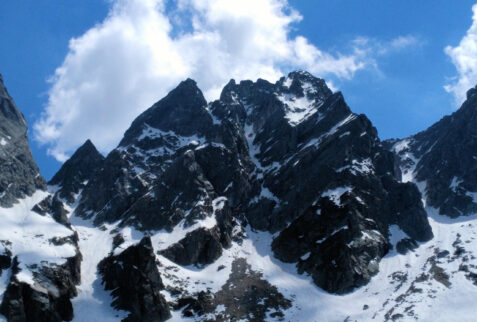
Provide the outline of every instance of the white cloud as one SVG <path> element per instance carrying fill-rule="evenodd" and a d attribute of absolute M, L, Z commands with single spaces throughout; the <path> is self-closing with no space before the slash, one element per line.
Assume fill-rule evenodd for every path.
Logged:
<path fill-rule="evenodd" d="M 445 48 L 445 52 L 451 59 L 457 70 L 457 76 L 452 83 L 445 86 L 446 91 L 454 94 L 456 106 L 458 106 L 466 99 L 466 92 L 477 84 L 477 4 L 472 7 L 473 13 L 473 22 L 471 26 L 467 31 L 466 35 L 462 38 L 458 46 L 454 47 L 448 46 Z"/>
<path fill-rule="evenodd" d="M 79 37 L 71 40 L 67 56 L 52 78 L 48 102 L 40 118 L 34 125 L 35 137 L 39 142 L 48 146 L 48 152 L 62 162 L 79 145 L 89 138 L 105 153 L 115 146 L 133 119 L 184 79 L 190 77 L 196 80 L 208 99 L 215 99 L 229 79 L 255 79 L 259 77 L 274 81 L 284 72 L 298 68 L 308 70 L 318 76 L 323 77 L 331 74 L 339 78 L 348 79 L 372 62 L 363 46 L 352 46 L 348 55 L 324 52 L 301 36 L 292 37 L 290 33 L 295 23 L 301 20 L 300 14 L 290 7 L 286 0 L 248 0 L 234 1 L 212 0 L 178 0 L 166 3 L 162 0 L 114 0 L 109 14 L 102 23 L 95 26 Z"/>
<path fill-rule="evenodd" d="M 388 55 L 403 52 L 401 51 L 410 49 L 417 48 L 423 45 L 425 41 L 413 35 L 402 35 L 387 41 L 379 40 L 374 38 L 362 37 L 358 37 L 353 41 L 356 47 L 367 52 L 367 57 L 374 57 Z"/>
<path fill-rule="evenodd" d="M 391 48 L 396 50 L 403 49 L 419 44 L 419 39 L 412 35 L 407 35 L 405 36 L 400 36 L 390 41 L 389 45 Z"/>

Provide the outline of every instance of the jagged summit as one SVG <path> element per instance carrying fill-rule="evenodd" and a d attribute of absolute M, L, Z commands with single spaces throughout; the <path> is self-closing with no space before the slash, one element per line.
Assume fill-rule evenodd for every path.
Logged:
<path fill-rule="evenodd" d="M 287 77 L 283 77 L 276 83 L 281 85 L 284 90 L 297 96 L 297 97 L 310 96 L 317 96 L 323 99 L 331 95 L 332 91 L 328 87 L 323 79 L 314 77 L 313 75 L 308 72 L 299 70 L 289 73 Z"/>
<path fill-rule="evenodd" d="M 477 213 L 477 153 L 477 104 L 476 87 L 468 91 L 467 99 L 457 111 L 450 115 L 446 116 L 426 130 L 402 140 L 391 140 L 387 142 L 388 147 L 399 156 L 404 180 L 420 183 L 423 193 L 428 205 L 439 209 L 439 213 L 453 217 Z"/>
<path fill-rule="evenodd" d="M 377 271 L 371 262 L 380 260 L 389 250 L 389 227 L 394 224 L 412 242 L 428 240 L 433 235 L 415 185 L 399 183 L 400 173 L 396 170 L 392 153 L 384 149 L 371 122 L 365 116 L 352 113 L 341 93 L 332 93 L 324 81 L 305 72 L 294 72 L 274 83 L 265 80 L 229 82 L 222 91 L 221 98 L 208 104 L 194 81 L 186 80 L 137 118 L 127 131 L 119 146 L 107 156 L 101 168 L 84 186 L 75 213 L 83 218 L 92 218 L 96 225 L 119 223 L 120 227 L 132 226 L 141 231 L 153 232 L 185 229 L 189 232 L 171 244 L 157 246 L 160 255 L 182 265 L 207 265 L 217 260 L 239 235 L 242 225 L 276 233 L 280 236 L 272 248 L 280 259 L 287 262 L 297 262 L 307 251 L 312 254 L 301 267 L 314 277 L 315 282 L 331 292 L 344 293 L 368 282 Z M 290 256 L 288 250 L 310 226 L 302 224 L 318 210 L 324 213 L 316 226 L 328 227 L 305 241 L 297 241 L 302 247 Z M 333 261 L 341 268 L 329 273 Z M 373 236 L 373 243 L 364 243 L 366 236 Z M 346 248 L 347 257 L 339 257 Z"/>
<path fill-rule="evenodd" d="M 132 143 L 136 139 L 146 130 L 150 127 L 166 132 L 171 131 L 184 136 L 190 136 L 194 134 L 203 132 L 205 127 L 212 121 L 206 109 L 207 103 L 202 92 L 197 86 L 196 82 L 190 78 L 182 82 L 165 97 L 159 101 L 135 119 L 131 126 L 126 132 L 119 146 L 125 146 Z"/>
<path fill-rule="evenodd" d="M 92 142 L 88 139 L 82 146 L 78 148 L 74 154 L 64 163 L 60 169 L 48 183 L 49 185 L 58 186 L 60 189 L 60 197 L 70 203 L 74 201 L 75 196 L 81 191 L 96 171 L 99 171 L 105 158 L 100 154 Z"/>
<path fill-rule="evenodd" d="M 455 221 L 438 216 L 433 207 L 439 206 L 442 214 L 452 208 L 459 214 L 471 213 L 477 190 L 476 123 L 477 96 L 471 91 L 463 108 L 424 131 L 405 140 L 381 142 L 369 118 L 353 113 L 341 92 L 333 93 L 322 79 L 298 70 L 273 83 L 260 79 L 228 82 L 218 100 L 207 103 L 193 79 L 182 82 L 166 96 L 136 118 L 118 147 L 104 158 L 89 139 L 72 155 L 50 182 L 49 191 L 40 191 L 9 209 L 0 208 L 1 231 L 0 246 L 0 313 L 9 320 L 114 320 L 163 320 L 167 319 L 216 320 L 385 320 L 414 319 L 433 320 L 437 306 L 453 312 L 459 302 L 458 319 L 473 317 L 475 307 L 467 300 L 476 294 L 475 216 Z M 15 162 L 14 154 L 6 154 L 5 162 Z M 0 155 L 10 147 L 8 140 L 0 148 Z"/>

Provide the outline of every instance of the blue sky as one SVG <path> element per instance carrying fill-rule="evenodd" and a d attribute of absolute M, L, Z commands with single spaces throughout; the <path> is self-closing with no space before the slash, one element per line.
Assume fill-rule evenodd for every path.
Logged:
<path fill-rule="evenodd" d="M 465 88 L 477 84 L 477 72 L 469 61 L 477 57 L 472 40 L 473 25 L 472 12 L 473 1 L 404 1 L 358 0 L 300 1 L 257 0 L 250 3 L 258 7 L 253 14 L 231 2 L 218 7 L 214 0 L 180 0 L 180 6 L 169 0 L 162 9 L 160 0 L 100 1 L 21 0 L 0 2 L 0 69 L 9 91 L 24 114 L 30 127 L 31 147 L 42 172 L 48 179 L 57 171 L 63 159 L 89 136 L 104 154 L 115 145 L 132 118 L 160 98 L 180 80 L 190 76 L 196 79 L 208 97 L 213 98 L 225 79 L 262 76 L 271 80 L 278 75 L 296 69 L 310 69 L 317 77 L 322 77 L 344 93 L 345 98 L 353 111 L 366 114 L 377 128 L 381 138 L 404 137 L 422 130 L 457 108 Z M 252 35 L 268 38 L 287 46 L 252 43 Z M 194 25 L 190 17 L 197 18 Z M 183 52 L 191 52 L 182 58 Z"/>

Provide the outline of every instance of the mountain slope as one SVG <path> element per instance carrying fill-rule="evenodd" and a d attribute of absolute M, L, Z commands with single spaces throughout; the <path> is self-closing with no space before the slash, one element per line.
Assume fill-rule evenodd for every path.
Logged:
<path fill-rule="evenodd" d="M 10 321 L 52 321 L 71 320 L 73 316 L 73 309 L 70 299 L 77 295 L 76 286 L 81 278 L 79 267 L 81 260 L 81 255 L 77 243 L 77 235 L 71 228 L 61 201 L 52 198 L 46 190 L 45 181 L 39 173 L 28 144 L 26 123 L 22 115 L 7 92 L 0 76 L 0 249 L 0 320 L 2 314 Z"/>

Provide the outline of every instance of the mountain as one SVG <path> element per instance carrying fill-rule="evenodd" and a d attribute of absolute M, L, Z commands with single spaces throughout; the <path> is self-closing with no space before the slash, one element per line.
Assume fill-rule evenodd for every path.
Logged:
<path fill-rule="evenodd" d="M 270 250 L 279 260 L 296 264 L 299 272 L 309 274 L 317 285 L 332 293 L 347 293 L 367 283 L 378 271 L 379 261 L 393 247 L 389 241 L 391 225 L 404 236 L 397 241 L 402 253 L 433 237 L 417 188 L 412 184 L 399 182 L 401 174 L 392 153 L 384 149 L 371 122 L 363 115 L 352 114 L 341 93 L 332 93 L 323 81 L 306 72 L 296 71 L 273 84 L 264 80 L 236 82 L 232 80 L 224 87 L 219 100 L 207 103 L 196 83 L 189 79 L 181 83 L 164 98 L 140 115 L 126 132 L 118 147 L 102 160 L 94 149 L 81 147 L 50 182 L 59 188 L 56 195 L 73 197 L 65 201 L 71 206 L 77 205 L 74 214 L 113 234 L 112 257 L 134 244 L 132 235 L 150 236 L 160 262 L 168 261 L 186 267 L 193 264 L 201 270 L 218 264 L 229 250 L 249 239 L 248 229 L 266 231 L 277 235 Z M 174 290 L 173 302 L 190 314 L 208 314 L 225 303 L 201 297 L 201 292 L 191 294 L 185 289 Z M 277 289 L 273 301 L 278 301 L 277 314 L 289 306 Z M 72 193 L 67 180 L 77 177 L 84 187 Z M 98 160 L 87 169 L 80 167 L 82 158 Z M 236 257 L 231 264 L 238 263 L 249 265 L 246 259 Z M 255 309 L 259 315 L 268 307 Z M 273 288 L 271 284 L 261 283 L 262 287 Z M 244 289 L 237 297 L 248 296 Z M 218 297 L 219 290 L 207 296 Z M 112 277 L 102 276 L 107 282 Z M 252 279 L 253 274 L 242 278 Z"/>
<path fill-rule="evenodd" d="M 157 321 L 170 320 L 223 321 L 227 320 L 268 321 L 348 321 L 473 320 L 473 300 L 477 292 L 477 241 L 474 230 L 477 220 L 472 207 L 477 159 L 473 156 L 477 104 L 473 89 L 461 109 L 428 129 L 409 138 L 382 142 L 368 117 L 351 112 L 341 92 L 332 92 L 324 81 L 304 71 L 295 71 L 273 83 L 264 80 L 228 82 L 217 101 L 207 102 L 194 80 L 186 80 L 134 120 L 117 147 L 104 158 L 88 139 L 48 183 L 48 192 L 40 184 L 24 195 L 11 195 L 11 205 L 2 205 L 0 216 L 8 225 L 0 230 L 4 252 L 1 256 L 0 311 L 8 320 L 29 321 Z"/>
<path fill-rule="evenodd" d="M 391 140 L 386 143 L 389 149 L 393 151 L 399 158 L 404 181 L 413 181 L 422 186 L 423 194 L 427 205 L 438 209 L 439 213 L 452 217 L 464 216 L 477 213 L 477 95 L 477 88 L 472 88 L 467 93 L 467 99 L 459 110 L 450 115 L 445 117 L 428 129 L 417 134 L 401 140 Z"/>
<path fill-rule="evenodd" d="M 70 299 L 77 295 L 76 286 L 82 278 L 79 269 L 81 257 L 77 242 L 79 238 L 70 225 L 61 201 L 52 197 L 46 190 L 46 184 L 34 161 L 28 144 L 26 123 L 23 116 L 8 93 L 0 75 L 0 260 L 0 313 L 10 321 L 53 321 L 70 320 L 73 316 L 73 308 Z"/>

